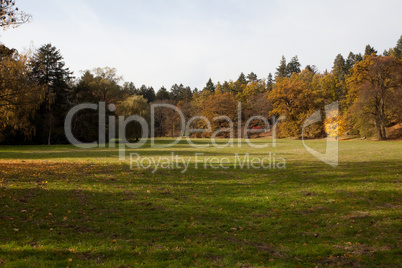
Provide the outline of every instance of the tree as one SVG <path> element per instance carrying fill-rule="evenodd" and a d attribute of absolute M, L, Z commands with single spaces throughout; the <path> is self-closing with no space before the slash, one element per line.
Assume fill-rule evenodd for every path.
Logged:
<path fill-rule="evenodd" d="M 217 93 L 212 96 L 214 97 L 209 98 L 204 101 L 204 105 L 202 113 L 206 118 L 208 118 L 211 123 L 212 130 L 213 132 L 220 129 L 225 128 L 230 128 L 230 124 L 227 120 L 223 119 L 213 120 L 217 117 L 222 116 L 226 116 L 232 120 L 235 123 L 237 119 L 237 103 L 232 93 Z M 223 136 L 228 136 L 229 132 L 227 131 L 223 133 Z M 205 135 L 209 135 L 212 133 L 208 133 Z"/>
<path fill-rule="evenodd" d="M 356 61 L 356 55 L 352 52 L 350 52 L 347 59 L 345 63 L 345 67 L 346 67 L 348 74 L 352 68 L 353 68 Z"/>
<path fill-rule="evenodd" d="M 126 82 L 123 84 L 123 88 L 122 90 L 128 94 L 131 95 L 138 95 L 139 93 L 139 91 L 135 86 L 133 82 Z"/>
<path fill-rule="evenodd" d="M 340 54 L 338 54 L 335 59 L 334 61 L 334 65 L 333 66 L 332 71 L 335 76 L 340 81 L 344 80 L 345 76 L 347 73 L 347 69 L 345 61 L 342 55 Z"/>
<path fill-rule="evenodd" d="M 267 81 L 267 90 L 268 92 L 272 90 L 274 85 L 274 83 L 272 73 L 269 73 Z"/>
<path fill-rule="evenodd" d="M 402 60 L 402 34 L 398 41 L 396 47 L 393 49 L 395 57 L 399 59 L 400 60 Z"/>
<path fill-rule="evenodd" d="M 70 103 L 68 99 L 70 92 L 70 88 L 68 84 L 72 77 L 71 76 L 72 72 L 66 67 L 61 54 L 59 50 L 50 44 L 47 44 L 40 47 L 33 56 L 30 63 L 30 67 L 32 68 L 32 77 L 41 85 L 46 87 L 44 101 L 40 108 L 40 113 L 37 118 L 38 134 L 37 136 L 38 142 L 50 144 L 53 142 L 61 143 L 66 141 L 64 134 L 64 119 L 67 112 L 70 107 Z"/>
<path fill-rule="evenodd" d="M 0 0 L 0 27 L 4 29 L 8 28 L 9 27 L 16 27 L 20 26 L 20 25 L 28 22 L 31 20 L 32 16 L 23 12 L 19 11 L 18 7 L 15 6 L 15 1 L 13 0 Z"/>
<path fill-rule="evenodd" d="M 206 84 L 206 85 L 203 90 L 211 92 L 215 92 L 216 87 L 212 81 L 212 80 L 210 77 L 208 81 Z"/>
<path fill-rule="evenodd" d="M 257 82 L 258 80 L 258 78 L 256 74 L 252 72 L 251 73 L 247 75 L 248 82 Z"/>
<path fill-rule="evenodd" d="M 105 102 L 107 106 L 119 103 L 137 91 L 135 88 L 133 83 L 125 83 L 122 88 L 119 84 L 122 78 L 117 75 L 117 71 L 113 68 L 106 67 L 104 68 L 96 68 L 91 71 L 87 70 L 83 74 L 75 84 L 70 95 L 70 98 L 72 105 L 77 105 L 83 103 L 93 103 L 97 104 L 101 102 Z M 72 123 L 72 132 L 77 139 L 83 142 L 91 142 L 99 140 L 99 132 L 98 128 L 99 124 L 99 111 L 88 109 L 84 109 L 75 114 Z M 114 111 L 106 108 L 106 116 L 115 116 Z M 105 125 L 107 131 L 110 128 L 108 119 Z"/>
<path fill-rule="evenodd" d="M 44 88 L 38 84 L 38 82 L 32 79 L 28 65 L 29 57 L 25 55 L 18 54 L 15 49 L 9 49 L 2 45 L 0 48 L 1 55 L 0 64 L 0 143 L 7 137 L 7 142 L 10 143 L 12 139 L 11 135 L 20 132 L 25 139 L 30 139 L 35 132 L 35 127 L 31 122 L 35 114 L 41 103 L 44 93 Z"/>
<path fill-rule="evenodd" d="M 247 81 L 246 77 L 243 72 L 239 75 L 239 76 L 237 80 L 235 81 L 237 82 L 241 85 L 247 85 Z"/>
<path fill-rule="evenodd" d="M 300 64 L 297 56 L 294 56 L 291 60 L 287 65 L 286 70 L 286 76 L 289 77 L 294 73 L 300 73 L 301 71 L 300 66 L 301 68 L 301 64 Z"/>
<path fill-rule="evenodd" d="M 153 88 L 154 87 L 148 87 L 144 85 L 143 84 L 139 90 L 138 94 L 142 96 L 146 99 L 147 99 L 148 103 L 150 103 L 154 101 L 156 96 L 155 97 L 155 92 Z"/>
<path fill-rule="evenodd" d="M 402 122 L 401 116 L 402 112 L 402 62 L 394 57 L 386 56 L 367 56 L 364 60 L 356 64 L 352 70 L 350 78 L 347 80 L 350 90 L 348 98 L 351 105 L 349 109 L 349 114 L 353 125 L 364 135 L 371 135 L 373 130 L 376 130 L 378 138 L 382 140 L 386 139 L 387 135 L 385 129 L 390 123 L 398 123 Z"/>
<path fill-rule="evenodd" d="M 279 66 L 276 70 L 278 71 L 275 74 L 275 79 L 277 80 L 281 78 L 287 77 L 288 74 L 287 67 L 286 59 L 283 55 Z"/>
<path fill-rule="evenodd" d="M 370 45 L 366 45 L 365 50 L 365 54 L 363 55 L 368 56 L 369 56 L 373 54 L 377 55 L 375 54 L 377 54 L 377 50 L 376 50 L 372 47 Z"/>
<path fill-rule="evenodd" d="M 277 118 L 280 116 L 284 116 L 287 118 L 279 124 L 278 135 L 280 137 L 301 137 L 301 131 L 304 121 L 319 108 L 318 95 L 316 78 L 315 74 L 305 70 L 299 74 L 295 73 L 289 78 L 285 78 L 278 80 L 273 91 L 272 90 L 268 96 L 268 100 L 272 103 L 273 108 L 271 114 Z M 307 137 L 320 137 L 323 133 L 323 128 L 322 123 L 308 130 Z"/>
<path fill-rule="evenodd" d="M 142 96 L 135 95 L 129 97 L 120 103 L 117 107 L 117 114 L 125 117 L 129 117 L 133 115 L 137 115 L 149 121 L 149 107 L 148 100 Z M 142 135 L 142 129 L 140 123 L 134 121 L 127 124 L 126 129 L 125 137 L 129 140 L 134 138 L 137 142 Z"/>
<path fill-rule="evenodd" d="M 180 101 L 188 101 L 192 99 L 192 96 L 193 94 L 190 87 L 184 87 L 183 84 L 178 85 L 176 84 L 171 87 L 171 95 L 170 99 L 174 100 L 177 104 Z"/>
<path fill-rule="evenodd" d="M 170 99 L 170 95 L 166 88 L 162 86 L 158 91 L 156 94 L 156 100 L 168 100 Z"/>

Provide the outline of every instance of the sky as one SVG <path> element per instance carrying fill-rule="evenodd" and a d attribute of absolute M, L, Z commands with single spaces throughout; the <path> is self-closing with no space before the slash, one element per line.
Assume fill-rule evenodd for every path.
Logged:
<path fill-rule="evenodd" d="M 210 77 L 213 82 L 229 80 L 236 80 L 241 72 L 247 74 L 253 71 L 260 78 L 266 78 L 270 72 L 274 74 L 283 54 L 288 60 L 297 55 L 302 66 L 315 65 L 320 71 L 331 70 L 336 55 L 340 53 L 347 57 L 350 51 L 364 53 L 365 45 L 370 44 L 380 52 L 395 46 L 397 41 L 402 34 L 402 0 L 384 0 L 380 1 L 364 0 L 303 0 L 168 0 L 124 0 L 116 1 L 94 0 L 16 0 L 16 5 L 21 10 L 34 16 L 32 21 L 16 29 L 0 31 L 0 42 L 20 51 L 50 43 L 59 49 L 67 66 L 74 72 L 74 76 L 80 77 L 83 70 L 91 70 L 97 67 L 114 67 L 125 81 L 134 82 L 137 88 L 144 84 L 157 90 L 163 86 L 169 89 L 175 83 L 202 89 Z"/>

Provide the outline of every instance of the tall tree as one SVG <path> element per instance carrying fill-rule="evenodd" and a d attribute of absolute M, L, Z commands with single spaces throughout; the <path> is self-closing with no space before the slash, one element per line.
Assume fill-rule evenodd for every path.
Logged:
<path fill-rule="evenodd" d="M 277 80 L 281 78 L 287 77 L 288 75 L 286 58 L 283 55 L 279 66 L 276 70 L 277 70 L 275 74 L 275 79 Z"/>
<path fill-rule="evenodd" d="M 47 44 L 40 47 L 33 56 L 31 60 L 32 76 L 38 83 L 46 87 L 46 90 L 43 104 L 41 105 L 39 119 L 39 126 L 45 126 L 45 128 L 40 129 L 37 136 L 40 143 L 65 142 L 64 131 L 64 119 L 67 112 L 70 107 L 70 103 L 68 99 L 70 92 L 70 88 L 68 84 L 71 79 L 71 72 L 65 66 L 62 55 L 58 49 L 50 44 Z"/>
<path fill-rule="evenodd" d="M 148 87 L 144 85 L 143 84 L 139 90 L 139 95 L 143 96 L 146 100 L 147 98 L 148 103 L 150 103 L 154 101 L 156 96 L 155 97 L 155 92 L 153 88 L 154 87 Z"/>
<path fill-rule="evenodd" d="M 186 87 L 182 84 L 178 85 L 176 84 L 171 87 L 170 94 L 171 95 L 170 99 L 174 100 L 177 104 L 180 101 L 188 101 L 192 99 L 193 94 L 190 87 Z"/>
<path fill-rule="evenodd" d="M 394 54 L 397 59 L 402 60 L 402 34 L 398 41 L 396 47 L 392 50 L 394 50 Z"/>
<path fill-rule="evenodd" d="M 170 99 L 170 95 L 166 88 L 163 85 L 158 91 L 156 94 L 156 100 L 168 100 Z"/>
<path fill-rule="evenodd" d="M 338 54 L 335 59 L 334 62 L 334 64 L 332 70 L 334 74 L 338 79 L 339 81 L 344 80 L 345 76 L 347 73 L 347 69 L 345 61 L 342 55 L 340 54 Z"/>
<path fill-rule="evenodd" d="M 377 54 L 377 50 L 373 49 L 375 48 L 369 45 L 366 45 L 365 50 L 365 54 L 363 55 L 368 56 L 369 56 L 373 54 L 377 55 L 375 54 Z"/>
<path fill-rule="evenodd" d="M 117 114 L 122 116 L 127 117 L 134 115 L 137 115 L 149 121 L 149 107 L 148 100 L 142 96 L 135 95 L 129 97 L 120 103 L 117 108 Z M 128 140 L 135 139 L 137 142 L 142 135 L 143 128 L 142 130 L 140 123 L 134 121 L 127 124 L 125 131 L 126 131 L 125 136 Z"/>
<path fill-rule="evenodd" d="M 212 80 L 210 77 L 208 81 L 206 84 L 206 85 L 203 90 L 210 92 L 215 92 L 216 87 L 212 81 Z"/>
<path fill-rule="evenodd" d="M 289 77 L 294 73 L 300 73 L 301 71 L 300 66 L 301 68 L 301 64 L 300 64 L 297 56 L 294 56 L 291 60 L 287 65 L 286 70 L 286 76 Z"/>
<path fill-rule="evenodd" d="M 273 78 L 272 73 L 269 73 L 267 80 L 267 89 L 268 93 L 270 91 L 272 91 L 274 83 L 274 82 Z"/>
<path fill-rule="evenodd" d="M 31 20 L 32 16 L 21 11 L 20 12 L 17 6 L 16 8 L 15 1 L 13 0 L 0 0 L 0 27 L 4 29 L 10 27 L 17 27 Z"/>
<path fill-rule="evenodd" d="M 362 61 L 356 64 L 352 70 L 351 75 L 347 82 L 350 88 L 349 96 L 348 97 L 351 104 L 349 111 L 350 116 L 354 125 L 360 130 L 361 134 L 371 134 L 372 129 L 376 130 L 378 138 L 383 140 L 387 138 L 386 127 L 389 123 L 398 123 L 402 122 L 401 116 L 402 112 L 402 62 L 394 57 L 386 56 L 368 56 Z"/>
<path fill-rule="evenodd" d="M 0 142 L 3 142 L 6 138 L 8 143 L 12 143 L 15 134 L 22 133 L 22 139 L 30 139 L 35 131 L 35 127 L 31 121 L 42 100 L 44 92 L 44 88 L 39 85 L 30 75 L 30 70 L 27 63 L 30 58 L 26 55 L 18 54 L 16 50 L 7 48 L 1 44 L 0 49 L 1 58 L 0 56 Z"/>
<path fill-rule="evenodd" d="M 247 78 L 249 82 L 257 82 L 258 80 L 258 78 L 256 74 L 252 72 L 251 73 L 247 75 Z"/>
<path fill-rule="evenodd" d="M 123 85 L 123 89 L 121 89 L 125 92 L 130 95 L 134 95 L 139 94 L 139 91 L 135 86 L 133 82 L 125 82 Z"/>

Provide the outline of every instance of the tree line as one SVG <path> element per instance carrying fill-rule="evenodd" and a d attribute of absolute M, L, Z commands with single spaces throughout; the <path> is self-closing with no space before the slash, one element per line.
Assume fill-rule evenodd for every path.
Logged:
<path fill-rule="evenodd" d="M 385 51 L 381 55 L 371 46 L 367 44 L 364 55 L 351 52 L 346 59 L 340 54 L 336 57 L 331 71 L 318 72 L 315 66 L 307 65 L 303 70 L 296 55 L 289 62 L 283 57 L 275 73 L 261 79 L 253 72 L 247 75 L 241 73 L 237 79 L 214 83 L 210 78 L 203 89 L 192 89 L 182 84 L 174 84 L 169 90 L 164 87 L 155 92 L 154 88 L 144 85 L 137 88 L 133 82 L 124 82 L 115 69 L 106 67 L 86 71 L 78 78 L 73 77 L 73 73 L 66 66 L 60 51 L 51 44 L 45 44 L 33 52 L 24 54 L 0 44 L 0 143 L 5 144 L 62 144 L 67 143 L 64 131 L 64 120 L 68 111 L 77 104 L 106 102 L 106 105 L 115 105 L 114 109 L 107 109 L 107 115 L 113 117 L 139 115 L 149 120 L 150 104 L 170 104 L 180 108 L 187 120 L 195 116 L 203 116 L 211 121 L 211 131 L 189 133 L 195 137 L 210 137 L 213 131 L 221 130 L 220 137 L 228 136 L 229 132 L 224 130 L 230 127 L 238 129 L 237 123 L 240 118 L 242 123 L 241 128 L 253 115 L 268 118 L 268 122 L 258 119 L 251 120 L 249 125 L 253 128 L 260 129 L 271 127 L 276 123 L 274 118 L 286 117 L 277 124 L 278 137 L 301 137 L 302 123 L 315 112 L 321 110 L 322 120 L 306 128 L 305 136 L 311 138 L 325 137 L 329 132 L 338 133 L 346 133 L 358 136 L 375 136 L 382 140 L 387 138 L 386 128 L 401 123 L 402 119 L 402 35 L 395 47 Z M 84 142 L 97 141 L 99 120 L 98 111 L 90 110 L 82 110 L 73 117 L 72 130 L 76 138 Z M 155 136 L 176 136 L 180 131 L 180 118 L 174 109 L 161 107 L 154 110 Z M 330 131 L 326 127 L 330 122 L 325 118 L 324 107 L 336 101 L 339 103 L 338 128 Z M 126 130 L 128 138 L 137 139 L 142 133 L 137 123 L 130 123 Z M 192 129 L 207 129 L 206 119 L 192 120 Z M 237 109 L 241 101 L 241 119 Z M 222 115 L 227 117 L 213 120 Z"/>

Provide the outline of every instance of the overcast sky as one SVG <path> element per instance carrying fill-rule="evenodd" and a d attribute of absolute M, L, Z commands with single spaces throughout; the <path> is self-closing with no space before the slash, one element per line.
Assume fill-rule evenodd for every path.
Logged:
<path fill-rule="evenodd" d="M 253 72 L 260 78 L 266 78 L 269 72 L 274 73 L 283 54 L 288 60 L 297 54 L 302 65 L 316 65 L 319 70 L 331 69 L 335 56 L 341 52 L 346 58 L 349 52 L 363 52 L 365 45 L 370 44 L 380 52 L 394 46 L 402 33 L 402 1 L 398 0 L 369 1 L 343 0 L 332 1 L 312 0 L 297 1 L 251 0 L 125 0 L 118 1 L 88 0 L 16 0 L 17 5 L 21 10 L 33 15 L 33 21 L 20 27 L 0 32 L 0 41 L 7 46 L 22 50 L 31 46 L 37 48 L 43 44 L 50 43 L 60 49 L 67 66 L 74 71 L 74 76 L 81 76 L 80 71 L 100 67 L 115 67 L 125 81 L 132 81 L 138 87 L 144 84 L 152 86 L 157 90 L 163 85 L 169 89 L 175 83 L 182 83 L 187 86 L 203 88 L 209 77 L 214 81 L 235 80 L 242 71 L 246 74 Z"/>

